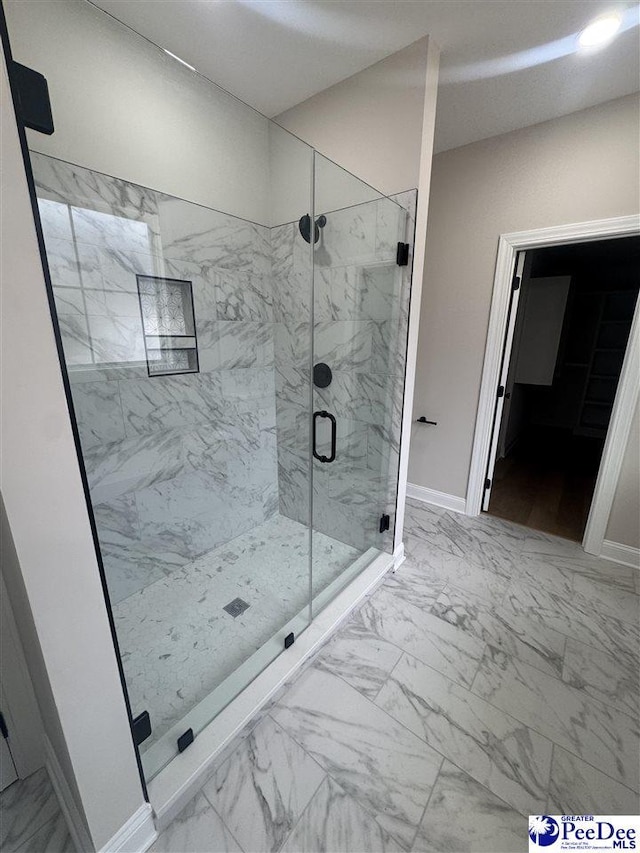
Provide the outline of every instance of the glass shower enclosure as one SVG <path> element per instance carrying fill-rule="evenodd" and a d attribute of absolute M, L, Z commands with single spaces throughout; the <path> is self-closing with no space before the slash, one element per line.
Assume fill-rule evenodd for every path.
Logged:
<path fill-rule="evenodd" d="M 59 333 L 98 540 L 100 558 L 131 710 L 134 736 L 147 780 L 156 774 L 303 631 L 325 605 L 381 553 L 393 550 L 411 272 L 402 248 L 413 239 L 415 192 L 389 199 L 90 4 L 78 3 L 48 69 L 56 131 L 51 143 L 35 133 L 29 140 Z M 147 112 L 163 111 L 167 137 L 149 136 L 145 122 L 127 126 L 113 88 L 126 85 L 143 99 Z M 111 129 L 108 152 L 81 143 L 88 136 L 82 102 L 108 92 L 101 105 Z M 16 60 L 28 61 L 27 35 L 47 23 L 26 3 L 8 17 Z M 211 165 L 190 180 L 184 131 L 189 120 L 209 134 L 205 141 Z M 77 112 L 56 107 L 56 75 L 70 55 L 76 63 Z M 137 61 L 127 64 L 115 82 L 107 66 L 83 74 L 82 61 L 112 45 Z M 163 99 L 148 97 L 152 85 Z M 170 115 L 172 99 L 181 115 Z"/>

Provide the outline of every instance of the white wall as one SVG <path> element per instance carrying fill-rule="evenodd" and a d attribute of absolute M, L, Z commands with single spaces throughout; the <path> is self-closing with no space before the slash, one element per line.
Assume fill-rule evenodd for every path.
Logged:
<path fill-rule="evenodd" d="M 409 482 L 463 498 L 466 493 L 499 234 L 631 214 L 639 210 L 638 98 L 633 95 L 545 123 L 438 154 L 434 159 L 427 240 L 426 267 L 414 408 L 439 424 L 430 430 L 414 428 L 411 447 Z"/>
<path fill-rule="evenodd" d="M 15 121 L 3 61 L 1 102 L 2 204 L 1 312 L 2 356 L 0 360 L 3 404 L 1 408 L 1 488 L 16 554 L 6 561 L 7 580 L 16 614 L 22 614 L 25 652 L 30 655 L 30 672 L 50 739 L 77 805 L 84 815 L 96 848 L 104 844 L 144 803 L 103 595 L 58 360 Z M 28 611 L 34 627 L 29 629 Z"/>
<path fill-rule="evenodd" d="M 387 195 L 418 187 L 421 157 L 424 145 L 428 145 L 428 134 L 423 134 L 428 38 L 424 37 L 400 51 L 312 97 L 275 118 L 279 124 L 313 146 L 319 151 Z M 435 92 L 431 107 L 435 110 Z"/>
<path fill-rule="evenodd" d="M 29 132 L 29 144 L 37 151 L 267 225 L 269 220 L 268 120 L 188 69 L 83 0 L 9 0 L 4 4 L 14 59 L 43 73 L 48 81 L 56 132 L 49 137 Z"/>

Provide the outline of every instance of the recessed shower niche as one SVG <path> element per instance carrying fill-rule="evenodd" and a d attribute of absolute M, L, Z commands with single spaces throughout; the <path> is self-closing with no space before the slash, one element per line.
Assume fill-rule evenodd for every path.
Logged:
<path fill-rule="evenodd" d="M 95 92 L 124 87 L 148 121 L 133 132 L 113 99 L 100 105 L 114 142 L 106 152 L 92 147 L 84 113 L 56 112 L 55 91 L 52 101 L 58 139 L 31 138 L 31 158 L 59 329 L 104 577 L 133 718 L 144 719 L 138 746 L 147 781 L 172 762 L 190 729 L 195 737 L 278 657 L 288 654 L 319 614 L 378 558 L 390 567 L 397 496 L 411 267 L 398 264 L 398 243 L 413 242 L 415 192 L 387 198 L 91 5 L 77 3 L 74 23 L 52 48 L 60 59 L 92 43 L 106 61 L 91 68 L 93 89 L 87 91 L 82 73 L 68 79 L 80 105 L 93 103 Z M 107 45 L 136 59 L 116 66 Z M 160 136 L 171 109 L 175 134 Z M 314 364 L 329 368 L 314 385 Z"/>
<path fill-rule="evenodd" d="M 192 290 L 192 282 L 137 274 L 136 276 L 148 372 L 150 376 L 198 372 L 198 356 Z"/>

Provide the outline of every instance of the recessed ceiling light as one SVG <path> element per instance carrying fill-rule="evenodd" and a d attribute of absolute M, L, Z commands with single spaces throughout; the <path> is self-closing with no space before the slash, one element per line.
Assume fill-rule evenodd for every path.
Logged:
<path fill-rule="evenodd" d="M 597 18 L 592 22 L 580 33 L 578 41 L 581 47 L 594 47 L 603 45 L 610 41 L 618 31 L 622 23 L 622 19 L 620 15 L 616 13 L 611 13 Z"/>
<path fill-rule="evenodd" d="M 188 68 L 192 71 L 196 71 L 195 67 L 185 61 L 167 49 L 163 47 L 163 51 L 172 58 Z"/>

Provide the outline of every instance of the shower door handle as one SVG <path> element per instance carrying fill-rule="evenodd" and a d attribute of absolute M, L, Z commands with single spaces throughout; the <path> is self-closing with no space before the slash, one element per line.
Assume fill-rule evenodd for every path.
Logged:
<path fill-rule="evenodd" d="M 336 418 L 330 413 L 324 410 L 314 412 L 313 417 L 313 456 L 323 463 L 329 463 L 334 461 L 336 457 Z M 331 426 L 331 454 L 329 457 L 318 453 L 316 448 L 317 430 L 317 418 L 325 418 L 330 420 Z"/>

